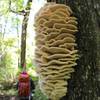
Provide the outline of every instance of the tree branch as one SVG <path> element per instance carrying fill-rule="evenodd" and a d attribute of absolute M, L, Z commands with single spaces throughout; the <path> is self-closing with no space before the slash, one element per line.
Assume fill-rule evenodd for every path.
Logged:
<path fill-rule="evenodd" d="M 9 11 L 11 11 L 13 13 L 24 16 L 27 12 L 25 10 L 17 11 L 13 10 L 11 7 L 11 0 L 9 0 Z"/>

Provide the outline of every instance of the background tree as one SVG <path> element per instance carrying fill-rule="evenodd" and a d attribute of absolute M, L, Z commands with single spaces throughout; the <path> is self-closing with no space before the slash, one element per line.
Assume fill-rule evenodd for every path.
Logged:
<path fill-rule="evenodd" d="M 21 57 L 20 64 L 22 67 L 26 62 L 26 41 L 27 31 L 28 19 L 30 11 L 30 6 L 31 8 L 30 4 L 32 3 L 32 0 L 28 0 L 26 7 L 26 9 L 24 11 L 23 9 L 24 17 L 22 25 L 22 29 L 21 42 L 21 55 L 20 59 Z"/>
<path fill-rule="evenodd" d="M 79 31 L 76 35 L 78 47 L 80 58 L 77 62 L 78 64 L 75 68 L 75 73 L 72 74 L 72 78 L 69 80 L 68 91 L 68 92 L 65 97 L 62 98 L 62 100 L 99 100 L 100 98 L 100 18 L 100 0 L 46 0 L 49 2 L 53 2 L 62 3 L 70 6 L 72 9 L 74 13 L 74 17 L 75 15 L 78 19 L 78 25 Z"/>
<path fill-rule="evenodd" d="M 24 0 L 20 0 L 20 2 L 16 2 L 18 5 L 19 3 L 19 8 L 17 8 L 17 10 L 12 9 L 11 5 L 12 3 L 12 1 L 9 2 L 9 8 L 11 12 L 21 15 L 25 18 L 23 18 L 22 27 L 21 40 L 21 48 L 20 61 L 20 66 L 23 67 L 26 62 L 26 43 L 27 29 L 28 21 L 30 10 L 31 5 L 32 1 L 33 0 L 28 0 L 26 5 L 24 6 L 26 7 L 23 7 L 21 2 L 24 2 Z"/>

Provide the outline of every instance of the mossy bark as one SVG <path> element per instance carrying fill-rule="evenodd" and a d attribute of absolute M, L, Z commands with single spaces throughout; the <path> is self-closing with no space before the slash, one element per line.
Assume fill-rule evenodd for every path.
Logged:
<path fill-rule="evenodd" d="M 54 0 L 58 3 L 63 3 L 69 5 L 73 11 L 75 16 L 78 18 L 78 25 L 79 31 L 76 35 L 76 41 L 78 45 L 78 47 L 80 58 L 77 62 L 78 64 L 75 68 L 75 73 L 72 74 L 72 78 L 69 81 L 68 88 L 68 92 L 65 97 L 62 98 L 62 100 L 100 100 L 100 0 Z M 52 1 L 53 0 L 49 1 L 52 2 Z"/>

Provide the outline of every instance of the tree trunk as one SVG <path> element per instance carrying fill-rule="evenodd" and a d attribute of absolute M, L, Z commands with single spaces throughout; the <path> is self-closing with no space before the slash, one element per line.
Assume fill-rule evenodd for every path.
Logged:
<path fill-rule="evenodd" d="M 26 42 L 27 28 L 28 19 L 28 15 L 27 12 L 24 16 L 23 23 L 22 24 L 22 28 L 21 41 L 21 56 L 20 54 L 21 58 L 21 62 L 20 60 L 21 66 L 22 68 L 23 66 L 26 62 L 25 59 L 26 61 Z"/>
<path fill-rule="evenodd" d="M 75 68 L 75 73 L 72 74 L 72 78 L 69 81 L 68 88 L 68 92 L 65 97 L 62 98 L 62 100 L 100 100 L 100 0 L 56 0 L 57 3 L 65 3 L 71 7 L 74 13 L 74 17 L 75 15 L 78 19 L 78 25 L 79 31 L 76 35 L 78 47 L 80 58 L 77 62 L 78 64 Z M 48 0 L 48 2 L 52 2 L 52 0 Z"/>
<path fill-rule="evenodd" d="M 30 11 L 30 4 L 32 1 L 33 0 L 28 0 L 26 7 L 26 9 L 24 9 L 29 11 L 25 12 L 26 11 L 22 12 L 25 13 L 24 16 L 24 18 L 22 24 L 22 28 L 21 41 L 21 49 L 20 60 L 21 58 L 20 63 L 21 67 L 23 67 L 26 62 L 26 41 L 27 31 L 28 19 Z"/>

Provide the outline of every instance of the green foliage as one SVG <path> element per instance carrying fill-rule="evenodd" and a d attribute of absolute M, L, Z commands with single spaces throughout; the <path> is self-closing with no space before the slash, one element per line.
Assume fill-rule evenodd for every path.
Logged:
<path fill-rule="evenodd" d="M 4 45 L 7 47 L 5 48 L 9 47 L 13 47 L 15 40 L 15 38 L 9 38 L 4 41 Z"/>
<path fill-rule="evenodd" d="M 15 1 L 18 12 L 19 11 L 23 10 L 23 6 L 24 0 L 17 0 Z"/>
<path fill-rule="evenodd" d="M 4 54 L 0 62 L 0 86 L 1 84 L 0 93 L 2 90 L 2 94 L 10 93 L 11 92 L 13 88 L 13 84 L 15 83 L 16 79 L 16 72 L 14 68 L 12 67 L 12 63 L 11 54 L 5 53 L 5 56 Z M 12 93 L 14 93 L 13 91 Z"/>
<path fill-rule="evenodd" d="M 11 47 L 12 48 L 13 47 L 15 40 L 14 38 L 10 38 L 6 39 L 0 38 L 0 49 L 1 47 L 0 51 L 1 55 L 0 60 L 0 93 L 2 91 L 3 94 L 3 90 L 5 95 L 5 93 L 9 93 L 7 92 L 4 91 L 6 90 L 11 89 L 12 88 L 14 83 L 15 83 L 16 79 L 16 75 L 17 71 L 14 64 L 14 59 L 12 51 Z"/>
<path fill-rule="evenodd" d="M 26 70 L 32 79 L 32 80 L 37 81 L 38 79 L 35 69 L 35 66 L 31 63 L 33 62 L 28 62 L 26 65 Z M 23 71 L 23 67 L 21 66 L 19 66 L 18 69 L 17 76 Z"/>
<path fill-rule="evenodd" d="M 5 53 L 2 57 L 0 63 L 0 82 L 9 83 L 11 83 L 15 81 L 16 76 L 16 72 L 12 65 L 13 64 L 11 56 L 11 54 L 7 53 Z"/>
<path fill-rule="evenodd" d="M 12 9 L 17 12 L 18 11 L 20 11 L 24 9 L 23 4 L 24 4 L 24 0 L 11 0 L 11 9 Z"/>
<path fill-rule="evenodd" d="M 14 72 L 16 72 L 12 65 L 13 65 L 13 61 L 10 53 L 4 52 L 6 53 L 2 55 L 0 63 L 0 83 L 2 81 L 3 82 L 7 82 L 5 83 L 9 82 L 13 82 L 16 77 L 16 73 Z"/>
<path fill-rule="evenodd" d="M 38 80 L 38 78 L 36 74 L 35 67 L 32 63 L 28 63 L 27 66 L 27 70 L 30 76 L 34 81 Z"/>
<path fill-rule="evenodd" d="M 8 13 L 9 12 L 8 8 L 9 10 L 9 5 L 8 7 L 9 3 L 9 0 L 0 0 L 0 15 L 4 15 Z"/>
<path fill-rule="evenodd" d="M 16 89 L 12 88 L 7 90 L 3 90 L 1 91 L 0 89 L 0 95 L 11 95 L 9 96 L 13 95 L 16 95 L 17 93 Z"/>
<path fill-rule="evenodd" d="M 30 4 L 26 6 L 25 2 L 26 4 L 26 1 L 29 1 L 27 0 L 11 0 L 13 6 L 10 7 L 14 9 L 12 10 L 15 10 L 17 12 L 18 11 L 22 11 L 26 9 L 30 8 L 31 4 L 30 2 Z"/>
<path fill-rule="evenodd" d="M 37 85 L 35 90 L 35 94 L 34 95 L 33 100 L 48 100 L 46 96 L 43 94 L 39 88 L 39 86 Z"/>
<path fill-rule="evenodd" d="M 6 51 L 5 54 L 2 55 L 0 63 L 0 67 L 1 69 L 4 68 L 10 67 L 12 62 L 11 61 L 11 54 L 8 54 Z"/>

